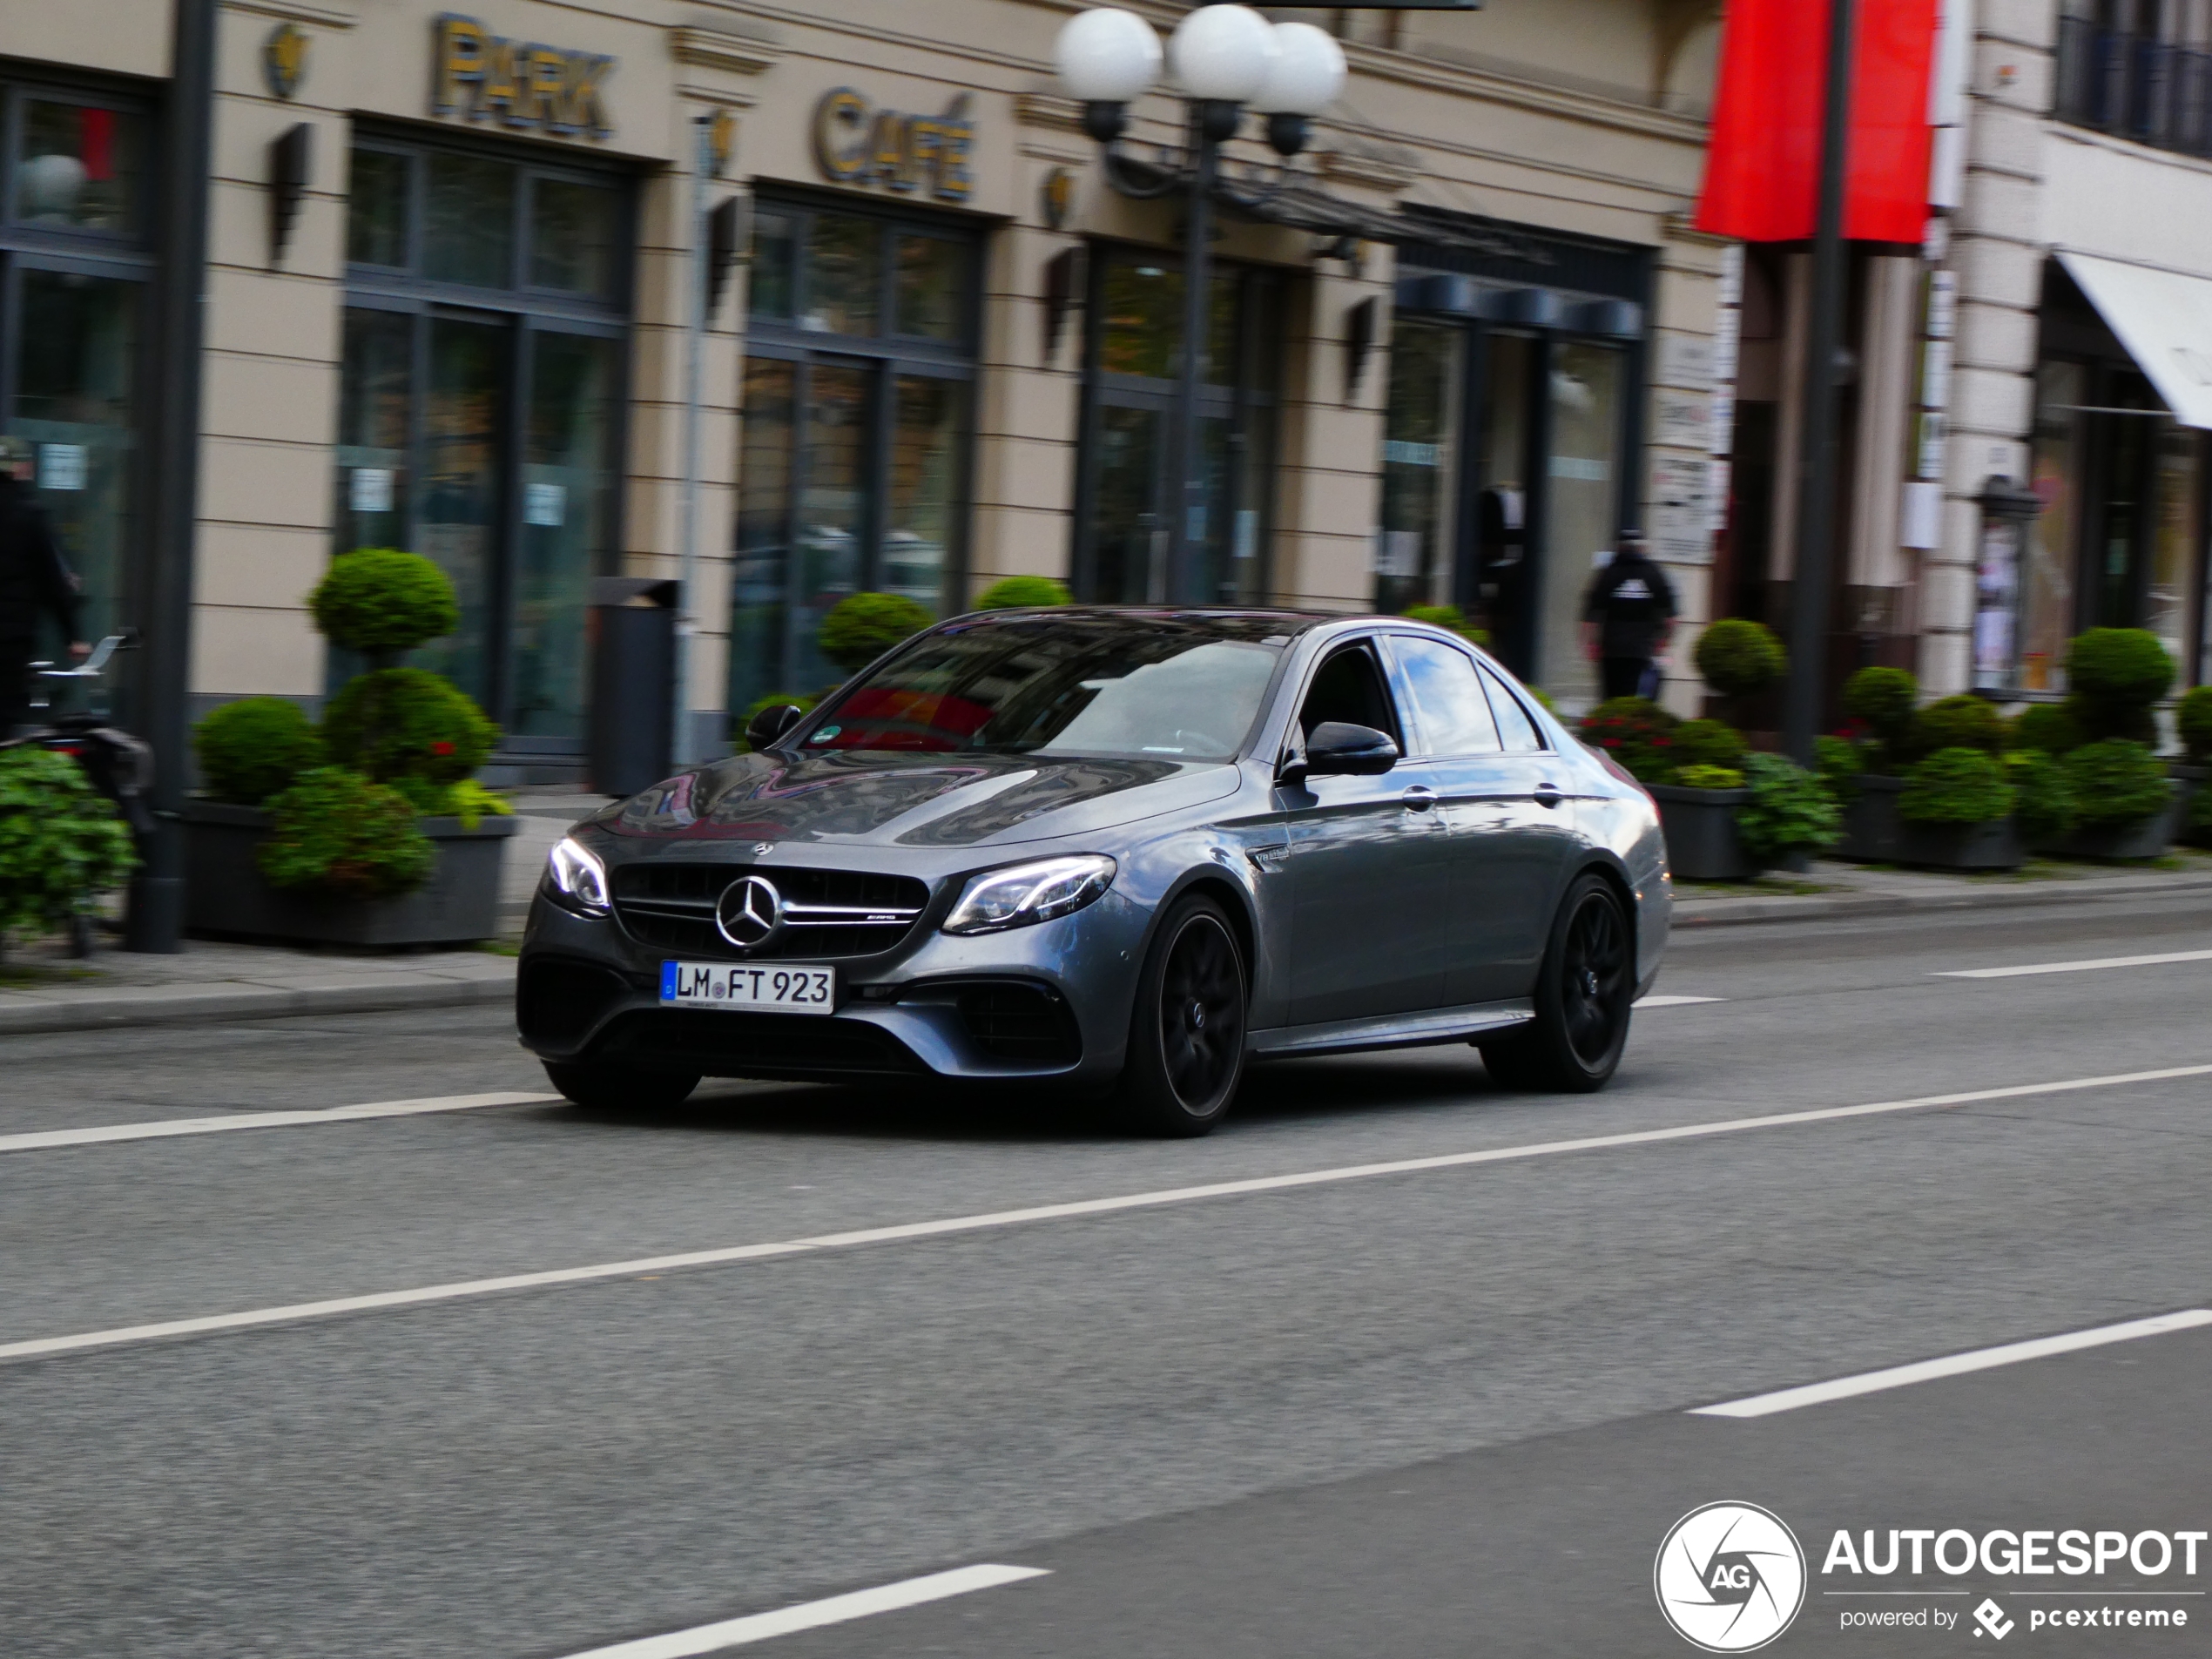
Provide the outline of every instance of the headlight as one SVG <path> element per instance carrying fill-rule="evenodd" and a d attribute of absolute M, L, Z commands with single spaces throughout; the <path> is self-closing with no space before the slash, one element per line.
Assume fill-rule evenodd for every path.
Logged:
<path fill-rule="evenodd" d="M 1102 855 L 1076 855 L 1049 860 L 985 873 L 972 879 L 941 929 L 948 934 L 977 934 L 1036 923 L 1075 912 L 1103 896 L 1112 882 L 1117 867 L 1114 859 Z"/>
<path fill-rule="evenodd" d="M 573 838 L 560 840 L 550 852 L 547 879 L 555 894 L 568 907 L 590 916 L 606 916 L 610 911 L 610 885 L 605 867 L 601 860 Z"/>

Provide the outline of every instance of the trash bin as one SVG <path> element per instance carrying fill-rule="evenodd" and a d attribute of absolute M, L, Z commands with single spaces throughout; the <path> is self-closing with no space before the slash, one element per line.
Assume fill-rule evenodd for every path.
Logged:
<path fill-rule="evenodd" d="M 619 798 L 634 794 L 668 776 L 671 764 L 671 732 L 678 582 L 641 578 L 599 578 L 590 583 L 589 619 L 593 655 L 588 759 L 593 786 L 598 792 Z"/>

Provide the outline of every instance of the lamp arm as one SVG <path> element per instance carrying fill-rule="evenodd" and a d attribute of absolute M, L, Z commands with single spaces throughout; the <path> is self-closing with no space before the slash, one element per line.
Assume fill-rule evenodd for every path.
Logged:
<path fill-rule="evenodd" d="M 1129 172 L 1129 159 L 1115 144 L 1101 146 L 1108 184 L 1118 193 L 1133 199 L 1157 199 L 1188 191 L 1192 177 L 1187 171 L 1172 171 L 1157 179 L 1147 179 Z"/>

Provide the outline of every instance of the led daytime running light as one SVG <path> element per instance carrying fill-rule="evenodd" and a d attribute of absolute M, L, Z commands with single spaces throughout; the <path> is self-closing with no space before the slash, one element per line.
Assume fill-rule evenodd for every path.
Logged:
<path fill-rule="evenodd" d="M 1091 903 L 1108 891 L 1116 871 L 1116 860 L 1107 856 L 1085 854 L 1044 860 L 986 873 L 972 880 L 942 928 L 948 934 L 974 934 L 1029 925 L 1066 915 Z"/>

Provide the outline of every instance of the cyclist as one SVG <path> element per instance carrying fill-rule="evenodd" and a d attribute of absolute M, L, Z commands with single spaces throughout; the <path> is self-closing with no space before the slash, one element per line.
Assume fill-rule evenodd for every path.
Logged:
<path fill-rule="evenodd" d="M 33 451 L 24 439 L 0 436 L 0 740 L 28 719 L 30 709 L 37 624 L 42 617 L 50 617 L 59 625 L 73 660 L 83 661 L 91 648 L 78 637 L 79 584 L 63 557 L 48 521 L 31 489 Z"/>

